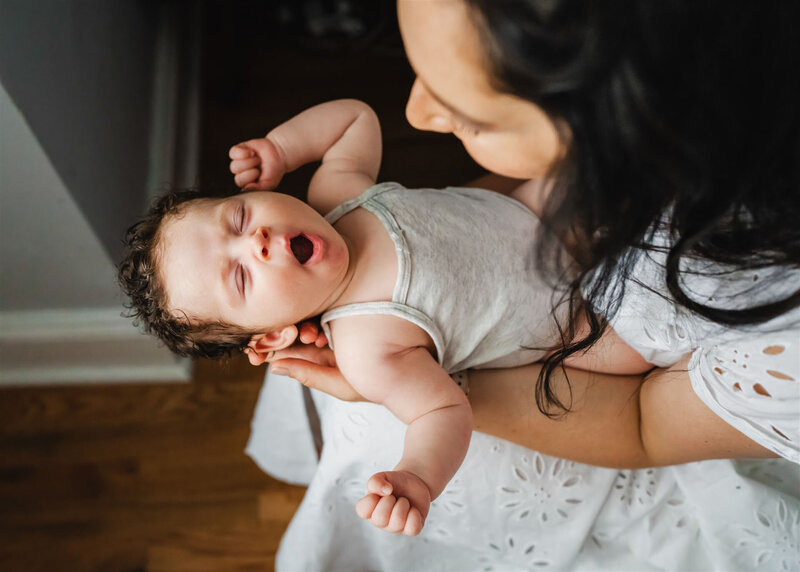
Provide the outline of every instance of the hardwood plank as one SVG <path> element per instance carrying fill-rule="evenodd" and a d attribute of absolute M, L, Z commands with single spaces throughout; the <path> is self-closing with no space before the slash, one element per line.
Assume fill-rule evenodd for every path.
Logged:
<path fill-rule="evenodd" d="M 263 379 L 263 368 L 254 368 L 238 357 L 227 364 L 199 360 L 191 384 L 54 388 L 17 388 L 0 391 L 0 414 L 4 420 L 0 430 L 0 570 L 29 571 L 145 570 L 149 566 L 156 570 L 193 569 L 220 570 L 270 569 L 281 536 L 305 490 L 279 482 L 262 473 L 244 453 L 251 416 Z M 264 503 L 275 505 L 264 510 Z"/>
<path fill-rule="evenodd" d="M 270 570 L 274 568 L 275 555 L 278 547 L 278 539 L 283 530 L 282 526 L 269 523 L 258 523 L 254 525 L 220 528 L 199 529 L 172 534 L 166 541 L 150 546 L 147 555 L 147 570 L 151 572 L 201 572 Z"/>

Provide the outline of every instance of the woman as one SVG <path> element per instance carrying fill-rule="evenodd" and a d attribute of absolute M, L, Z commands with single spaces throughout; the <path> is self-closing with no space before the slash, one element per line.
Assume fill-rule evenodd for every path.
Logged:
<path fill-rule="evenodd" d="M 444 568 L 610 566 L 702 567 L 706 568 L 799 566 L 797 466 L 778 462 L 748 464 L 723 461 L 620 473 L 559 460 L 622 468 L 656 467 L 699 460 L 780 456 L 800 463 L 800 289 L 800 198 L 797 70 L 800 66 L 795 3 L 768 2 L 733 11 L 722 3 L 443 0 L 438 2 L 400 0 L 397 11 L 409 61 L 417 73 L 406 114 L 414 127 L 455 133 L 478 163 L 498 174 L 535 181 L 526 190 L 540 201 L 542 218 L 569 244 L 582 269 L 570 277 L 575 328 L 564 331 L 565 348 L 545 363 L 524 368 L 470 373 L 470 397 L 478 430 L 532 449 L 538 453 L 479 436 L 459 476 L 430 515 L 428 545 L 360 532 L 332 496 L 360 480 L 364 459 L 388 454 L 370 429 L 378 418 L 369 404 L 323 403 L 326 446 L 318 473 L 281 550 L 283 566 L 409 568 L 440 566 Z M 572 370 L 567 377 L 559 366 L 597 339 L 606 322 L 657 368 L 645 378 L 603 377 Z M 334 369 L 286 356 L 272 366 L 313 387 L 347 397 L 347 386 Z M 311 534 L 317 547 L 311 557 L 295 531 L 326 515 L 335 532 Z M 362 540 L 361 560 L 342 559 L 333 547 Z"/>

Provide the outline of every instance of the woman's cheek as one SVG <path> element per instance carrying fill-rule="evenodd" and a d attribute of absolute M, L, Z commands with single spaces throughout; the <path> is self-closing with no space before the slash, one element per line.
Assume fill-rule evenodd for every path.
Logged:
<path fill-rule="evenodd" d="M 462 139 L 465 148 L 472 158 L 481 166 L 494 173 L 512 178 L 529 179 L 543 176 L 547 171 L 547 166 L 542 167 L 540 158 L 534 153 L 528 153 L 524 146 L 518 146 L 509 135 L 482 133 L 472 137 Z"/>
<path fill-rule="evenodd" d="M 493 173 L 510 176 L 507 172 L 508 167 L 502 159 L 502 155 L 497 153 L 494 145 L 492 145 L 490 141 L 487 145 L 487 136 L 480 134 L 476 136 L 460 137 L 466 151 L 479 165 Z"/>

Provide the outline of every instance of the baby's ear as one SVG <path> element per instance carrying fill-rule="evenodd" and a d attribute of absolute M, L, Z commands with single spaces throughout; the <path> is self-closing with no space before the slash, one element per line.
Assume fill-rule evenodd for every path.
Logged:
<path fill-rule="evenodd" d="M 260 334 L 254 335 L 251 339 L 245 351 L 251 364 L 254 365 L 260 365 L 269 360 L 269 353 L 283 349 L 294 343 L 298 336 L 298 331 L 295 325 L 290 325 L 278 330 Z"/>

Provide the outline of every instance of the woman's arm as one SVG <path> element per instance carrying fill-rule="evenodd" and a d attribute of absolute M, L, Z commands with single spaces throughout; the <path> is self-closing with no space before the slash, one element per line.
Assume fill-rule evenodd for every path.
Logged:
<path fill-rule="evenodd" d="M 470 396 L 475 430 L 495 436 L 547 454 L 593 465 L 621 468 L 636 468 L 667 465 L 716 458 L 775 457 L 774 453 L 757 444 L 716 415 L 694 393 L 687 370 L 688 358 L 668 369 L 655 369 L 646 376 L 602 374 L 567 368 L 571 392 L 560 369 L 553 373 L 552 384 L 562 401 L 573 404 L 570 412 L 554 420 L 543 415 L 536 406 L 533 389 L 542 365 L 538 364 L 506 369 L 476 370 L 470 371 Z M 363 399 L 342 377 L 329 350 L 308 346 L 300 346 L 278 352 L 276 367 L 305 385 L 347 400 Z"/>
<path fill-rule="evenodd" d="M 478 370 L 470 371 L 470 400 L 473 410 L 475 430 L 490 434 L 547 454 L 594 465 L 622 468 L 653 467 L 716 458 L 775 457 L 774 453 L 755 443 L 712 412 L 693 392 L 687 370 L 688 358 L 668 369 L 657 369 L 644 377 L 607 375 L 578 370 L 568 370 L 572 399 L 562 372 L 554 372 L 552 382 L 560 397 L 573 406 L 571 412 L 557 419 L 550 419 L 538 411 L 533 394 L 533 388 L 541 366 L 537 364 L 512 369 Z"/>

